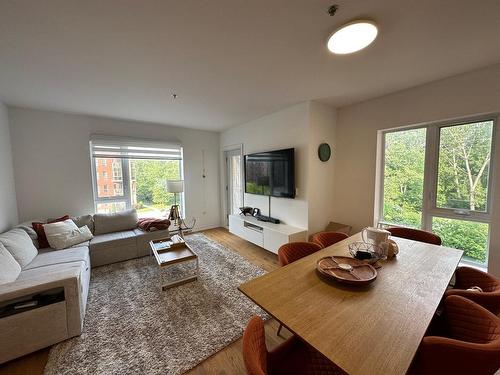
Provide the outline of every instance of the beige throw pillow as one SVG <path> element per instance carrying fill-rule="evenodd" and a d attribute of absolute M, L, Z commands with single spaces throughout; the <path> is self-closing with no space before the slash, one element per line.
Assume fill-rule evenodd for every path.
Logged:
<path fill-rule="evenodd" d="M 4 246 L 0 242 L 0 285 L 10 282 L 15 281 L 21 272 L 21 268 L 19 264 L 15 259 Z"/>
<path fill-rule="evenodd" d="M 58 250 L 66 249 L 72 246 L 89 240 L 93 238 L 93 236 L 89 228 L 85 226 L 78 228 L 76 224 L 70 219 L 63 221 L 44 225 L 44 230 L 48 241 L 51 247 Z"/>
<path fill-rule="evenodd" d="M 4 246 L 10 253 L 23 269 L 27 265 L 37 256 L 38 252 L 31 239 L 27 233 L 23 229 L 19 228 L 14 228 L 7 232 L 0 234 L 0 241 Z"/>

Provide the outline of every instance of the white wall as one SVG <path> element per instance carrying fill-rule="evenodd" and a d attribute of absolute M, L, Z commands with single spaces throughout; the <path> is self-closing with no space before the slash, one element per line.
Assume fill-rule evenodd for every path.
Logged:
<path fill-rule="evenodd" d="M 336 177 L 334 192 L 335 207 L 334 212 L 335 220 L 353 225 L 355 230 L 374 223 L 374 201 L 377 136 L 377 130 L 409 125 L 450 119 L 495 112 L 500 112 L 500 64 L 487 68 L 438 81 L 354 105 L 338 109 L 337 134 L 337 146 L 335 162 Z M 500 131 L 497 131 L 493 199 L 493 215 L 491 229 L 489 264 L 489 271 L 500 277 Z"/>
<path fill-rule="evenodd" d="M 222 159 L 222 151 L 226 146 L 243 144 L 243 154 L 287 148 L 295 148 L 295 162 L 296 186 L 298 193 L 295 199 L 272 198 L 271 211 L 272 216 L 281 220 L 287 224 L 302 228 L 308 228 L 308 205 L 307 201 L 308 193 L 307 175 L 308 171 L 308 142 L 309 102 L 304 102 L 280 111 L 229 129 L 221 133 L 220 141 L 221 149 L 220 154 Z M 250 194 L 244 194 L 244 203 L 248 206 L 261 208 L 263 214 L 268 214 L 268 197 Z M 225 193 L 221 189 L 221 195 L 225 198 Z"/>
<path fill-rule="evenodd" d="M 186 210 L 186 218 L 198 217 L 198 228 L 218 226 L 220 217 L 219 208 L 219 133 L 161 125 L 82 115 L 69 114 L 13 107 L 9 109 L 17 198 L 20 220 L 61 216 L 66 213 L 75 215 L 94 212 L 91 173 L 91 163 L 89 153 L 89 138 L 91 134 L 103 134 L 181 142 L 184 149 L 184 159 Z M 202 150 L 205 150 L 206 178 L 202 179 Z"/>
<path fill-rule="evenodd" d="M 295 199 L 272 198 L 272 216 L 280 219 L 283 223 L 307 229 L 311 234 L 324 229 L 333 216 L 332 196 L 334 179 L 335 135 L 336 110 L 328 105 L 311 101 L 296 105 L 222 132 L 220 145 L 222 149 L 235 145 L 243 144 L 243 154 L 277 149 L 295 147 L 295 160 L 296 186 L 298 193 Z M 268 211 L 268 197 L 249 194 L 245 194 L 245 205 L 261 208 L 265 215 Z M 324 164 L 318 158 L 317 151 L 319 144 L 328 142 L 332 148 L 332 159 Z M 222 203 L 225 199 L 225 192 L 222 188 Z M 223 174 L 221 185 L 223 186 Z"/>
<path fill-rule="evenodd" d="M 336 145 L 335 134 L 337 115 L 336 110 L 330 106 L 312 101 L 314 102 L 310 102 L 309 115 L 309 149 L 308 172 L 308 205 L 309 233 L 312 234 L 325 229 L 329 222 L 333 220 L 334 205 L 333 198 L 333 193 L 335 177 L 334 161 L 336 157 Z M 330 160 L 326 162 L 320 161 L 318 155 L 318 146 L 324 142 L 330 145 L 332 152 Z"/>
<path fill-rule="evenodd" d="M 11 143 L 9 124 L 7 108 L 3 103 L 0 103 L 0 232 L 7 230 L 18 223 L 18 216 L 14 178 L 13 167 Z"/>

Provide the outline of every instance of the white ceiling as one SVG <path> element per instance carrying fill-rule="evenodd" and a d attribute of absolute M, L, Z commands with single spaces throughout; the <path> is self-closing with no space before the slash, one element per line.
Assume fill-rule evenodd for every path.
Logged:
<path fill-rule="evenodd" d="M 209 130 L 221 130 L 305 100 L 318 99 L 336 106 L 342 106 L 481 67 L 500 62 L 500 0 L 422 0 L 129 0 L 0 0 L 0 99 L 8 104 L 148 121 Z M 336 56 L 328 53 L 325 44 L 328 35 L 341 24 L 358 17 L 374 19 L 380 26 L 379 38 L 367 49 L 354 55 Z M 337 15 L 331 18 L 325 11 L 333 2 L 341 5 Z M 180 99 L 172 100 L 171 92 L 177 92 Z"/>

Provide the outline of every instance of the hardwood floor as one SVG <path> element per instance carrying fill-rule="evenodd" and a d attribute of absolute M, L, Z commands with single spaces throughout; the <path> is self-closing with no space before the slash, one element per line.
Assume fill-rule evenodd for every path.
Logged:
<path fill-rule="evenodd" d="M 230 233 L 224 228 L 217 228 L 209 230 L 203 231 L 206 236 L 217 242 L 238 253 L 253 263 L 267 271 L 271 271 L 279 267 L 277 259 L 277 256 L 253 244 Z M 241 352 L 241 338 L 201 363 L 185 374 L 196 375 L 230 375 L 244 374 L 246 373 Z M 47 360 L 50 347 L 37 352 L 33 353 L 0 366 L 0 375 L 35 375 L 42 374 Z M 281 333 L 281 337 L 276 335 L 278 324 L 276 321 L 272 320 L 266 323 L 266 338 L 267 344 L 270 349 L 274 347 L 283 341 L 285 337 L 289 337 L 289 334 L 284 328 Z"/>

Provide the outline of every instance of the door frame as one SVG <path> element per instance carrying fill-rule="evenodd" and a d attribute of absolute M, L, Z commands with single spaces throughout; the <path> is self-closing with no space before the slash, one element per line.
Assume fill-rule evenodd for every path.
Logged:
<path fill-rule="evenodd" d="M 242 189 L 242 205 L 244 205 L 245 198 L 244 195 L 244 161 L 243 144 L 236 144 L 234 145 L 229 145 L 222 148 L 221 157 L 221 163 L 223 172 L 222 174 L 223 176 L 221 190 L 222 200 L 221 198 L 222 212 L 223 217 L 222 220 L 223 225 L 227 228 L 229 225 L 229 208 L 228 203 L 229 199 L 228 193 L 229 181 L 228 170 L 227 155 L 233 152 L 241 154 L 241 162 L 240 169 L 241 173 Z"/>

